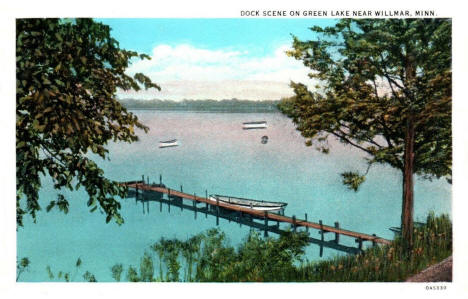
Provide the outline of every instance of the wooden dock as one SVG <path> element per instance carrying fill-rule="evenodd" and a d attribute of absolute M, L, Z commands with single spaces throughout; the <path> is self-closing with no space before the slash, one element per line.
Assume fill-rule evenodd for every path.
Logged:
<path fill-rule="evenodd" d="M 208 193 L 206 192 L 205 197 L 198 196 L 194 194 L 183 193 L 181 185 L 181 191 L 171 189 L 163 185 L 160 178 L 160 184 L 153 184 L 145 183 L 144 180 L 138 181 L 122 182 L 129 188 L 135 189 L 136 196 L 138 196 L 139 191 L 154 192 L 161 194 L 166 194 L 168 197 L 167 203 L 170 209 L 171 199 L 178 199 L 181 201 L 178 205 L 182 208 L 185 206 L 185 209 L 194 210 L 196 218 L 197 209 L 196 206 L 200 203 L 205 203 L 205 215 L 209 210 L 209 206 L 211 210 L 210 214 L 217 217 L 217 225 L 219 222 L 219 218 L 225 218 L 220 210 L 233 212 L 238 214 L 240 221 L 244 215 L 248 215 L 252 218 L 263 219 L 265 224 L 256 228 L 264 228 L 267 235 L 267 230 L 276 233 L 280 233 L 279 227 L 279 223 L 289 223 L 294 230 L 299 227 L 305 227 L 308 232 L 309 228 L 318 230 L 321 235 L 321 240 L 311 239 L 311 242 L 324 244 L 331 243 L 326 247 L 331 247 L 339 250 L 343 250 L 338 243 L 340 235 L 354 238 L 356 243 L 358 243 L 358 251 L 362 251 L 362 243 L 366 241 L 370 242 L 374 245 L 379 244 L 389 245 L 392 241 L 376 236 L 352 231 L 340 228 L 338 222 L 335 222 L 335 226 L 324 225 L 321 220 L 319 223 L 308 221 L 306 214 L 306 219 L 299 219 L 294 216 L 291 217 L 269 212 L 256 210 L 222 202 L 215 202 L 208 199 Z M 333 233 L 335 237 L 334 241 L 325 241 L 323 236 L 327 233 Z M 187 205 L 183 205 L 182 199 L 193 201 L 193 207 Z M 278 224 L 275 226 L 268 225 L 268 221 L 274 221 Z M 251 226 L 256 227 L 252 221 Z M 324 248 L 321 247 L 321 255 Z M 162 199 L 157 200 L 162 203 Z"/>

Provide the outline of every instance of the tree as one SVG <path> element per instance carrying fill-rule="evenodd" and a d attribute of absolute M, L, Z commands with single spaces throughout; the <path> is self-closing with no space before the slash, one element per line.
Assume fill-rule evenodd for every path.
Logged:
<path fill-rule="evenodd" d="M 16 51 L 17 75 L 16 88 L 17 224 L 22 227 L 24 214 L 29 213 L 36 221 L 36 213 L 40 208 L 38 192 L 41 186 L 41 176 L 50 175 L 57 190 L 68 189 L 72 190 L 84 187 L 89 196 L 88 205 L 93 212 L 99 205 L 106 214 L 106 223 L 113 219 L 120 224 L 124 221 L 119 213 L 120 203 L 113 197 L 125 195 L 126 189 L 114 181 L 107 179 L 102 171 L 94 161 L 89 158 L 90 154 L 95 154 L 104 159 L 109 158 L 106 146 L 109 141 L 133 142 L 139 139 L 135 133 L 136 128 L 142 129 L 146 132 L 148 128 L 138 121 L 137 117 L 120 105 L 115 96 L 117 89 L 138 91 L 142 88 L 161 88 L 140 72 L 131 77 L 124 73 L 131 60 L 136 58 L 149 59 L 147 55 L 121 49 L 117 41 L 110 36 L 110 27 L 89 19 L 62 20 L 58 19 L 17 19 L 16 30 Z M 68 210 L 68 200 L 60 193 L 57 200 L 51 201 L 47 210 L 57 206 L 66 213 Z"/>
<path fill-rule="evenodd" d="M 314 144 L 322 151 L 328 153 L 328 138 L 331 136 L 368 154 L 366 159 L 369 167 L 376 163 L 384 163 L 401 170 L 403 174 L 402 235 L 410 249 L 412 243 L 413 221 L 413 175 L 418 174 L 427 179 L 445 177 L 451 182 L 452 145 L 451 140 L 451 19 L 341 19 L 335 26 L 323 28 L 315 26 L 310 29 L 317 35 L 316 40 L 302 41 L 294 37 L 293 48 L 288 54 L 301 61 L 312 70 L 309 76 L 319 82 L 314 91 L 310 91 L 305 84 L 291 82 L 295 95 L 279 104 L 282 112 L 292 118 L 298 129 L 307 140 L 306 145 Z M 344 183 L 356 191 L 365 176 L 355 172 L 342 173 Z"/>

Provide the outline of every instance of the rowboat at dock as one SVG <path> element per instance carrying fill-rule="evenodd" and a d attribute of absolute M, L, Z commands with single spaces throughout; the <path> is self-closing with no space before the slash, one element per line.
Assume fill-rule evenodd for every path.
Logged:
<path fill-rule="evenodd" d="M 244 122 L 243 125 L 243 129 L 266 129 L 267 127 L 266 121 L 254 121 L 252 122 Z"/>
<path fill-rule="evenodd" d="M 241 198 L 214 194 L 209 196 L 208 200 L 215 202 L 220 202 L 232 205 L 248 208 L 255 210 L 262 211 L 268 211 L 270 212 L 283 210 L 286 207 L 287 203 L 279 202 L 273 202 L 257 200 Z"/>
<path fill-rule="evenodd" d="M 219 225 L 219 218 L 238 221 L 241 224 L 247 223 L 253 227 L 260 228 L 265 231 L 265 237 L 268 231 L 278 233 L 281 231 L 278 227 L 279 223 L 286 223 L 291 224 L 293 231 L 300 227 L 304 227 L 308 230 L 309 228 L 319 230 L 321 234 L 321 240 L 309 238 L 309 242 L 321 245 L 320 252 L 322 256 L 323 247 L 328 247 L 349 252 L 348 250 L 352 250 L 357 253 L 362 251 L 362 246 L 364 241 L 372 242 L 373 245 L 378 244 L 390 245 L 391 241 L 377 236 L 348 230 L 340 228 L 339 223 L 336 221 L 334 226 L 324 225 L 321 220 L 318 222 L 312 222 L 307 220 L 307 212 L 304 219 L 297 218 L 294 214 L 292 217 L 284 215 L 284 209 L 287 203 L 261 201 L 220 195 L 212 195 L 208 196 L 208 190 L 205 191 L 205 196 L 198 196 L 194 194 L 184 193 L 181 184 L 180 191 L 169 188 L 162 183 L 162 178 L 160 174 L 159 180 L 159 184 L 149 184 L 149 178 L 140 180 L 129 181 L 121 182 L 120 184 L 134 190 L 135 201 L 149 202 L 151 199 L 146 196 L 138 196 L 147 192 L 152 192 L 156 195 L 153 199 L 160 202 L 160 210 L 161 212 L 163 202 L 167 204 L 170 210 L 171 205 L 180 206 L 181 209 L 188 209 L 194 211 L 195 219 L 197 219 L 197 212 L 205 213 L 205 217 L 209 214 L 216 217 L 216 225 Z M 354 238 L 358 245 L 357 250 L 347 246 L 339 244 L 339 240 L 341 235 Z M 335 241 L 325 241 L 324 236 L 326 232 L 335 233 Z M 276 221 L 276 225 L 272 226 L 267 223 L 270 221 Z M 184 204 L 184 201 L 192 201 L 192 205 Z M 258 223 L 258 219 L 263 219 L 264 225 Z M 279 209 L 278 213 L 273 212 L 275 208 Z M 262 207 L 267 208 L 271 210 L 262 210 Z M 207 205 L 198 206 L 203 202 Z M 247 216 L 252 216 L 249 221 Z M 147 207 L 149 213 L 149 203 Z M 257 222 L 252 220 L 257 218 Z M 167 198 L 162 197 L 165 194 Z M 269 205 L 271 202 L 273 206 Z"/>
<path fill-rule="evenodd" d="M 178 144 L 177 139 L 172 139 L 174 140 L 160 141 L 159 146 L 159 148 L 173 147 L 178 146 Z"/>

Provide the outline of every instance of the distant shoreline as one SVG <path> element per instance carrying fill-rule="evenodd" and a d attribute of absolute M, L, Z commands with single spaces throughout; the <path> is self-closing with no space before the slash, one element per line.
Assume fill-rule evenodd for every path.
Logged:
<path fill-rule="evenodd" d="M 240 100 L 235 99 L 218 101 L 214 100 L 185 100 L 181 101 L 161 100 L 142 100 L 124 99 L 126 100 L 118 100 L 126 109 L 131 110 L 163 111 L 196 112 L 207 112 L 230 113 L 276 113 L 280 112 L 277 106 L 280 101 L 262 101 Z"/>
<path fill-rule="evenodd" d="M 278 110 L 213 110 L 215 109 L 209 110 L 201 110 L 179 109 L 175 109 L 165 108 L 167 109 L 159 108 L 140 108 L 126 107 L 127 110 L 136 111 L 151 111 L 172 112 L 185 112 L 206 113 L 280 113 L 280 111 Z"/>

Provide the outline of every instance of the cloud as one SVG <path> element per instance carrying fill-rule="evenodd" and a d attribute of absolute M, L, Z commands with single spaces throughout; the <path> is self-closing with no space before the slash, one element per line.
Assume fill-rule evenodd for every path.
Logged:
<path fill-rule="evenodd" d="M 311 82 L 307 76 L 308 70 L 301 62 L 289 57 L 285 53 L 287 46 L 281 46 L 272 53 L 263 57 L 255 57 L 244 51 L 240 51 L 220 49 L 214 50 L 198 48 L 188 44 L 182 44 L 177 46 L 163 45 L 157 45 L 153 50 L 150 60 L 135 61 L 126 72 L 131 75 L 137 72 L 141 72 L 147 75 L 162 87 L 162 92 L 153 90 L 136 92 L 120 92 L 118 97 L 148 99 L 154 98 L 180 100 L 185 99 L 227 99 L 232 98 L 257 100 L 276 99 L 293 95 L 292 89 L 288 86 L 290 81 L 304 82 Z"/>

